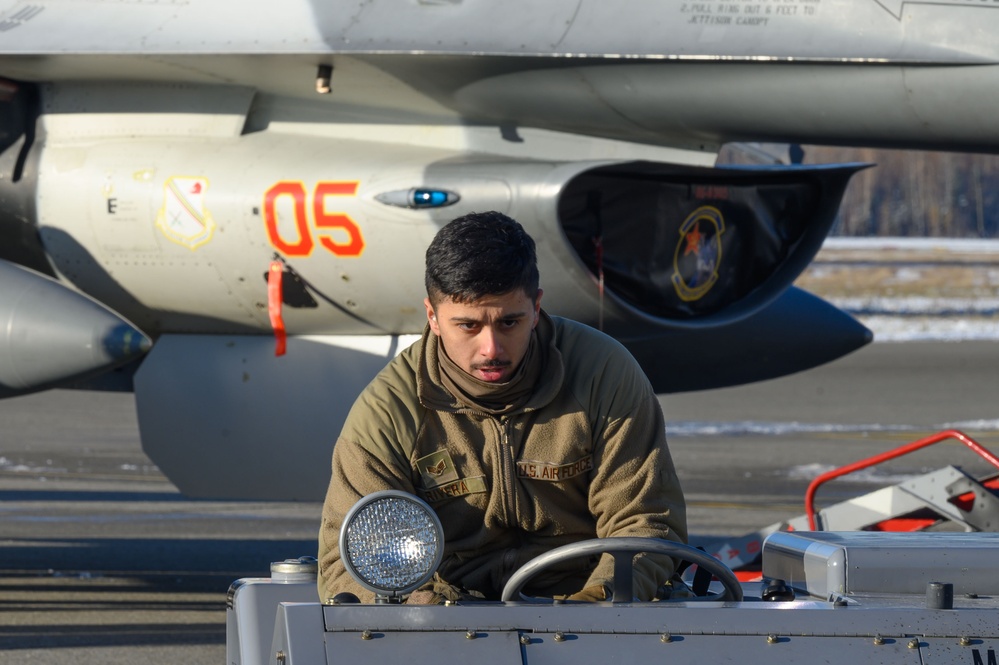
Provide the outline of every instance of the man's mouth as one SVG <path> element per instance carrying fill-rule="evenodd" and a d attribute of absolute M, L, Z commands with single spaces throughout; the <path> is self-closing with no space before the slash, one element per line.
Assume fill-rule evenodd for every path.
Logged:
<path fill-rule="evenodd" d="M 503 377 L 510 363 L 497 363 L 486 365 L 479 365 L 472 368 L 477 372 L 482 380 L 489 382 L 499 382 Z"/>

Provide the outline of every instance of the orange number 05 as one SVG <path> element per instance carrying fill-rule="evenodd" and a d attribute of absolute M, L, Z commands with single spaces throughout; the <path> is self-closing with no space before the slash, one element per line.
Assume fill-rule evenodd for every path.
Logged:
<path fill-rule="evenodd" d="M 297 181 L 280 181 L 269 188 L 264 195 L 264 221 L 269 242 L 276 250 L 287 256 L 310 256 L 315 246 L 315 240 L 308 226 L 305 185 Z M 348 214 L 341 212 L 327 212 L 326 199 L 331 196 L 355 196 L 358 182 L 320 182 L 316 184 L 312 199 L 314 224 L 319 243 L 330 252 L 339 257 L 359 257 L 363 251 L 365 244 L 360 229 Z M 283 237 L 278 227 L 277 202 L 283 195 L 292 198 L 296 238 Z"/>

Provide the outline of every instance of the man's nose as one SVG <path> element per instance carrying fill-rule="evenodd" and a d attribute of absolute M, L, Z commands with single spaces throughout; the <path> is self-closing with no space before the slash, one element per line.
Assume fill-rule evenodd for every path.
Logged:
<path fill-rule="evenodd" d="M 480 354 L 484 357 L 492 359 L 500 357 L 502 349 L 498 335 L 491 327 L 484 327 L 480 336 Z"/>

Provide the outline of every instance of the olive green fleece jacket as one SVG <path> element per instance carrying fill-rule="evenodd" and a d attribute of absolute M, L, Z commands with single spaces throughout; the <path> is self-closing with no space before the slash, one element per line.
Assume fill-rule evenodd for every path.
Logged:
<path fill-rule="evenodd" d="M 351 591 L 367 603 L 374 598 L 348 575 L 338 553 L 338 535 L 344 515 L 361 497 L 382 489 L 397 489 L 420 495 L 435 509 L 443 525 L 446 545 L 439 575 L 451 584 L 496 600 L 513 571 L 534 557 L 562 545 L 595 537 L 644 536 L 686 542 L 685 502 L 666 442 L 663 414 L 649 382 L 633 357 L 615 340 L 587 326 L 543 313 L 538 328 L 539 342 L 548 347 L 537 387 L 525 405 L 498 417 L 459 401 L 441 385 L 436 337 L 427 329 L 421 339 L 389 363 L 356 400 L 334 447 L 331 480 L 325 502 L 319 538 L 319 594 L 324 602 L 339 592 Z M 528 591 L 539 595 L 570 594 L 590 585 L 607 584 L 613 576 L 613 559 L 606 554 L 600 559 L 571 561 L 536 578 Z M 635 593 L 641 599 L 650 599 L 672 573 L 673 563 L 668 557 L 642 556 L 636 562 Z"/>

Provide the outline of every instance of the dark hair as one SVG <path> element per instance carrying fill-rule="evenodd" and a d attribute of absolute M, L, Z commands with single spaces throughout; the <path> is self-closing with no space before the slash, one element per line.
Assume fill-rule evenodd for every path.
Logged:
<path fill-rule="evenodd" d="M 499 212 L 469 213 L 450 222 L 439 231 L 427 250 L 425 281 L 429 299 L 433 305 L 445 298 L 461 303 L 473 302 L 487 295 L 502 295 L 521 288 L 533 302 L 537 296 L 539 285 L 535 243 L 518 222 Z"/>

